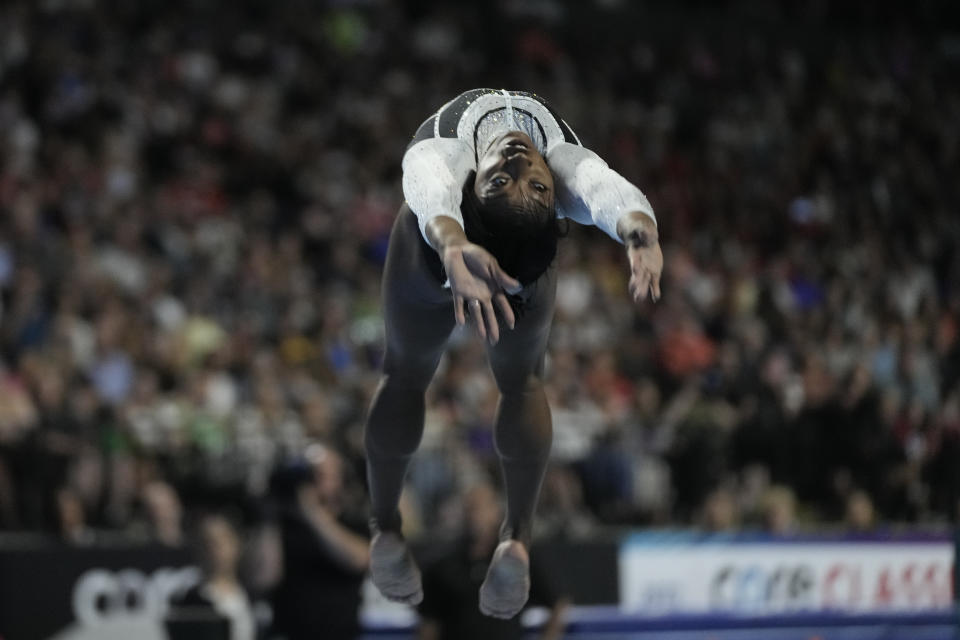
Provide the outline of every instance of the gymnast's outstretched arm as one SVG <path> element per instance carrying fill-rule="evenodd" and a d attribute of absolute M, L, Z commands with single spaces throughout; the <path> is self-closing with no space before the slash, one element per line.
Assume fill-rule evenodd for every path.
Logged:
<path fill-rule="evenodd" d="M 462 201 L 462 187 L 470 172 L 477 168 L 473 152 L 465 142 L 455 138 L 431 138 L 417 143 L 406 151 L 402 163 L 403 175 L 402 184 L 405 200 L 418 219 L 419 226 L 424 239 L 442 255 L 439 248 L 427 232 L 428 223 L 439 216 L 450 218 L 463 230 L 464 223 L 460 208 Z"/>
<path fill-rule="evenodd" d="M 626 246 L 631 269 L 630 294 L 637 303 L 648 295 L 655 301 L 660 297 L 660 278 L 663 260 L 655 214 L 648 200 L 641 190 L 613 170 L 594 151 L 575 144 L 563 142 L 554 145 L 548 150 L 546 161 L 554 178 L 558 213 L 582 224 L 593 224 Z M 437 233 L 428 233 L 428 225 L 441 218 L 446 219 L 441 224 L 455 247 L 466 241 L 460 209 L 463 183 L 476 164 L 472 151 L 464 141 L 450 138 L 432 138 L 416 144 L 406 152 L 403 162 L 403 187 L 406 200 L 416 215 L 424 238 L 446 261 L 445 252 L 437 244 Z M 470 279 L 456 251 L 450 255 L 454 262 L 452 271 L 459 272 L 462 286 L 454 289 L 457 320 L 461 325 L 465 322 L 464 306 L 479 298 L 484 313 L 477 313 L 478 329 L 483 337 L 496 341 L 499 334 L 493 309 L 483 294 L 484 289 L 474 279 L 479 277 L 487 283 L 491 298 L 500 305 L 500 298 L 506 300 L 496 288 L 501 271 L 493 258 L 476 244 L 464 257 L 474 257 L 472 264 L 478 268 Z M 499 287 L 511 292 L 511 287 L 500 283 Z M 483 318 L 488 318 L 485 328 Z"/>
<path fill-rule="evenodd" d="M 460 139 L 432 138 L 420 142 L 408 149 L 403 160 L 403 190 L 406 201 L 417 217 L 422 235 L 429 245 L 436 250 L 443 262 L 453 296 L 455 317 L 458 324 L 465 325 L 468 311 L 475 320 L 481 337 L 495 344 L 500 334 L 495 308 L 499 308 L 503 318 L 510 328 L 514 327 L 515 317 L 504 292 L 514 293 L 520 290 L 520 283 L 502 270 L 494 257 L 482 247 L 468 241 L 460 208 L 462 200 L 462 187 L 470 172 L 477 168 L 472 150 Z"/>
<path fill-rule="evenodd" d="M 582 224 L 594 224 L 616 240 L 626 245 L 631 274 L 629 289 L 634 301 L 639 302 L 649 293 L 654 302 L 660 297 L 660 277 L 663 265 L 663 256 L 660 248 L 657 221 L 650 203 L 641 190 L 613 170 L 594 152 L 584 147 L 568 143 L 560 143 L 549 149 L 546 160 L 554 177 L 558 209 L 561 214 Z"/>
<path fill-rule="evenodd" d="M 547 153 L 546 160 L 554 177 L 558 208 L 561 214 L 582 224 L 593 224 L 621 243 L 625 240 L 617 232 L 617 226 L 623 216 L 632 213 L 641 214 L 649 219 L 656 229 L 656 218 L 648 200 L 641 190 L 613 170 L 594 152 L 584 147 L 565 142 L 554 145 Z"/>

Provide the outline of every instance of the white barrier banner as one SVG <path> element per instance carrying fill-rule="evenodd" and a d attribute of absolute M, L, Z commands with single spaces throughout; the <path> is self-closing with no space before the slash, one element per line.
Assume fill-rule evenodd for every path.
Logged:
<path fill-rule="evenodd" d="M 621 609 L 654 615 L 721 613 L 775 614 L 818 611 L 862 613 L 945 611 L 952 607 L 954 547 L 950 540 L 899 541 L 895 540 L 801 541 L 678 540 L 640 534 L 627 539 L 619 552 Z"/>

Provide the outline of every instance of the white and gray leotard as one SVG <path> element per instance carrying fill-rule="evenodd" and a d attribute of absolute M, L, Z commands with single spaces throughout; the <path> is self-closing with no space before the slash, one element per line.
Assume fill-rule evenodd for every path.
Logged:
<path fill-rule="evenodd" d="M 594 224 L 619 242 L 615 227 L 621 216 L 632 211 L 641 211 L 657 222 L 647 198 L 639 189 L 613 170 L 596 154 L 582 145 L 574 132 L 542 98 L 526 92 L 474 88 L 447 103 L 421 125 L 407 149 L 402 162 L 404 198 L 417 217 L 424 240 L 427 221 L 444 214 L 464 225 L 460 210 L 463 186 L 470 172 L 476 170 L 478 159 L 496 137 L 511 131 L 521 131 L 529 135 L 544 158 L 554 177 L 558 215 L 570 218 L 582 224 Z"/>

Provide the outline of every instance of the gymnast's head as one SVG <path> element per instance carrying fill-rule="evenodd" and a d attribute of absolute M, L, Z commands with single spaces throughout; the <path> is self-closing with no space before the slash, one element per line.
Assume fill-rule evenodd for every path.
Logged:
<path fill-rule="evenodd" d="M 538 151 L 529 136 L 519 131 L 512 131 L 494 139 L 478 159 L 477 170 L 472 187 L 467 195 L 482 214 L 484 225 L 491 229 L 507 230 L 524 235 L 535 235 L 556 229 L 556 209 L 553 177 L 543 157 Z"/>

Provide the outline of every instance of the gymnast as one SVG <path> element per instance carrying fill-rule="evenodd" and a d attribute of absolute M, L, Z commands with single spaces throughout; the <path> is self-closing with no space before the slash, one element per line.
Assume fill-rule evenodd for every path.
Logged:
<path fill-rule="evenodd" d="M 420 126 L 402 158 L 404 202 L 392 228 L 382 282 L 386 343 L 383 372 L 368 415 L 364 436 L 371 498 L 371 580 L 388 600 L 417 605 L 422 599 L 421 575 L 400 532 L 399 500 L 407 467 L 422 438 L 426 391 L 454 325 L 473 324 L 487 344 L 488 359 L 500 394 L 493 433 L 505 483 L 506 513 L 497 545 L 479 594 L 479 609 L 486 615 L 510 619 L 523 608 L 529 593 L 529 550 L 532 520 L 552 440 L 551 417 L 543 386 L 544 360 L 554 308 L 557 277 L 554 261 L 564 218 L 595 225 L 625 246 L 630 270 L 629 291 L 634 301 L 659 298 L 663 260 L 655 216 L 645 195 L 581 143 L 573 131 L 541 97 L 525 92 L 475 88 L 451 100 Z"/>

